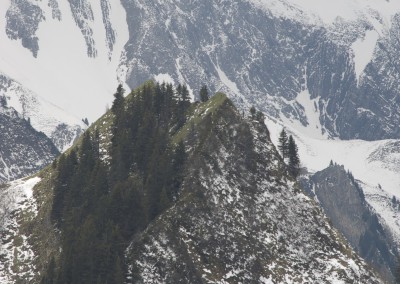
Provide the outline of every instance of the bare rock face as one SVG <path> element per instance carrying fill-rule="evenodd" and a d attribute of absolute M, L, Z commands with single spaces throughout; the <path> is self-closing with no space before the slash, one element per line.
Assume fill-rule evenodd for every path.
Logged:
<path fill-rule="evenodd" d="M 203 83 L 207 82 L 211 91 L 224 91 L 238 106 L 246 109 L 253 104 L 273 118 L 299 121 L 305 126 L 310 125 L 311 119 L 306 107 L 298 97 L 302 91 L 308 91 L 309 99 L 313 101 L 322 133 L 344 139 L 356 139 L 375 140 L 400 137 L 398 126 L 400 122 L 399 108 L 400 88 L 397 83 L 400 78 L 398 39 L 400 16 L 395 14 L 386 25 L 384 16 L 373 10 L 366 14 L 362 12 L 354 22 L 339 18 L 329 25 L 323 25 L 316 22 L 303 20 L 301 16 L 282 16 L 282 11 L 254 4 L 259 1 L 243 0 L 234 2 L 225 0 L 167 1 L 129 1 L 101 0 L 97 5 L 87 0 L 68 0 L 68 5 L 60 5 L 59 0 L 36 1 L 32 0 L 12 0 L 6 14 L 6 33 L 10 39 L 19 41 L 37 57 L 40 52 L 40 40 L 38 30 L 41 24 L 62 24 L 67 21 L 66 17 L 71 17 L 84 41 L 85 54 L 92 59 L 100 57 L 106 52 L 108 59 L 112 58 L 119 31 L 115 28 L 124 25 L 129 28 L 129 37 L 121 54 L 117 54 L 120 63 L 118 70 L 108 70 L 132 88 L 137 88 L 143 81 L 166 73 L 176 82 L 186 83 L 195 97 Z M 367 65 L 359 71 L 354 43 L 365 40 L 371 31 L 378 33 Z M 120 14 L 120 19 L 128 18 L 126 23 L 117 23 L 113 8 L 122 4 L 127 15 Z M 288 9 L 296 10 L 288 1 L 276 1 Z M 71 42 L 71 48 L 83 49 L 81 42 Z M 98 34 L 106 35 L 100 40 Z"/>
<path fill-rule="evenodd" d="M 38 52 L 39 48 L 39 38 L 35 35 L 40 23 L 44 19 L 42 11 L 38 6 L 28 0 L 12 0 L 11 5 L 7 12 L 6 16 L 7 22 L 6 31 L 9 38 L 15 40 L 21 40 L 23 46 L 31 51 L 34 57 L 37 57 Z"/>
<path fill-rule="evenodd" d="M 390 283 L 394 282 L 397 260 L 396 243 L 393 238 L 391 232 L 385 224 L 385 221 L 380 218 L 366 201 L 362 188 L 355 182 L 354 178 L 351 174 L 346 172 L 342 166 L 332 164 L 331 166 L 322 171 L 318 172 L 311 177 L 308 186 L 310 194 L 317 200 L 332 223 L 334 227 L 338 229 L 349 242 L 353 249 L 383 276 Z"/>
<path fill-rule="evenodd" d="M 273 117 L 299 121 L 305 126 L 309 125 L 310 120 L 304 106 L 297 98 L 300 92 L 307 90 L 318 114 L 322 133 L 345 139 L 357 139 L 374 140 L 400 137 L 399 126 L 400 120 L 399 98 L 400 90 L 397 83 L 400 75 L 397 60 L 399 52 L 396 41 L 400 16 L 393 17 L 391 26 L 384 27 L 385 31 L 378 39 L 371 60 L 359 75 L 356 71 L 356 61 L 352 44 L 366 36 L 374 28 L 367 16 L 361 17 L 356 21 L 348 22 L 339 19 L 330 26 L 319 25 L 291 17 L 281 17 L 279 13 L 253 5 L 251 1 L 153 1 L 123 1 L 127 13 L 130 35 L 121 64 L 127 71 L 127 83 L 134 88 L 148 78 L 160 74 L 170 74 L 175 81 L 184 82 L 197 91 L 203 82 L 208 82 L 212 90 L 226 92 L 239 106 L 247 108 L 253 104 Z M 379 15 L 374 15 L 378 21 L 383 22 Z"/>

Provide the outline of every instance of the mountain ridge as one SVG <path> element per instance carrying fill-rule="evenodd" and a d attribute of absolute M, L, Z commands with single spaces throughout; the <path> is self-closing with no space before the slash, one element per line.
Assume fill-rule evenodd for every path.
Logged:
<path fill-rule="evenodd" d="M 86 133 L 76 146 L 39 174 L 40 179 L 28 179 L 24 204 L 36 204 L 28 208 L 20 206 L 15 215 L 8 217 L 17 222 L 2 245 L 6 256 L 0 275 L 4 281 L 13 282 L 16 278 L 51 282 L 54 276 L 84 283 L 91 277 L 87 265 L 102 258 L 92 258 L 97 253 L 103 254 L 110 247 L 114 266 L 96 266 L 105 281 L 128 282 L 162 279 L 166 281 L 179 279 L 183 283 L 196 283 L 208 279 L 223 283 L 256 279 L 262 282 L 298 280 L 317 281 L 361 281 L 365 283 L 379 283 L 378 279 L 329 224 L 326 218 L 313 201 L 306 197 L 288 174 L 282 160 L 269 138 L 269 133 L 263 122 L 244 118 L 225 95 L 219 94 L 202 103 L 186 104 L 187 115 L 184 124 L 179 127 L 181 118 L 168 116 L 167 109 L 157 107 L 159 91 L 172 95 L 168 86 L 147 83 L 124 99 L 126 109 L 142 106 L 161 112 L 160 123 L 166 118 L 176 133 L 171 162 L 180 174 L 170 181 L 163 171 L 167 170 L 169 148 L 153 163 L 150 157 L 146 166 L 134 162 L 119 169 L 120 162 L 129 161 L 129 157 L 119 156 L 129 144 L 124 144 L 125 127 L 114 128 L 129 113 L 110 112 L 92 126 L 92 134 Z M 99 159 L 94 166 L 90 150 L 99 155 L 102 147 L 107 147 L 102 159 L 110 173 L 108 183 L 120 179 L 109 191 L 103 191 L 108 179 Z M 176 257 L 169 258 L 164 252 L 156 269 L 150 275 L 146 267 L 153 260 L 152 246 L 158 243 L 154 251 L 173 252 Z M 81 177 L 87 173 L 87 165 L 93 168 L 94 187 L 80 179 L 74 180 L 74 176 Z M 18 267 L 11 265 L 28 243 L 32 254 L 18 262 Z M 71 251 L 75 260 L 86 264 L 68 272 L 77 264 L 70 263 L 71 257 L 66 251 Z M 179 163 L 182 142 L 188 145 L 184 152 L 188 156 Z M 164 146 L 149 141 L 154 147 L 151 157 L 157 154 Z M 102 233 L 96 234 L 96 230 L 104 230 L 110 238 L 103 247 Z M 143 148 L 138 152 L 134 151 L 134 160 L 142 158 Z M 157 174 L 160 179 L 142 178 L 142 170 L 151 177 Z M 130 201 L 133 193 L 135 206 L 125 206 L 123 202 Z M 166 267 L 174 267 L 175 275 L 163 272 Z M 118 110 L 121 106 L 116 99 L 112 109 Z M 89 134 L 99 146 L 92 148 Z M 262 235 L 250 244 L 248 237 Z M 115 216 L 131 217 L 128 223 Z M 160 240 L 146 245 L 148 241 L 164 237 L 165 241 Z M 180 100 L 174 102 L 178 108 L 185 106 Z M 139 131 L 149 132 L 139 122 Z M 148 223 L 142 224 L 144 216 L 149 216 Z M 119 226 L 110 226 L 109 221 L 118 222 Z M 30 218 L 19 218 L 30 211 Z M 169 232 L 179 233 L 172 240 Z M 13 185 L 5 191 L 13 194 Z M 140 200 L 147 195 L 146 201 L 142 206 Z M 77 182 L 83 187 L 69 187 Z M 71 232 L 69 224 L 77 223 Z M 148 118 L 138 118 L 144 122 L 152 120 Z M 206 222 L 194 222 L 197 217 Z M 132 232 L 132 222 L 138 227 Z M 26 242 L 16 242 L 20 237 Z M 124 268 L 129 274 L 124 278 Z M 99 214 L 105 210 L 110 214 Z M 128 258 L 117 257 L 117 253 Z M 18 275 L 10 271 L 21 271 Z M 135 143 L 140 143 L 138 135 Z M 91 202 L 85 201 L 89 195 Z M 128 242 L 120 241 L 127 237 Z M 98 205 L 103 209 L 96 211 Z M 258 250 L 251 249 L 254 244 Z M 198 240 L 205 242 L 197 245 Z M 70 210 L 70 201 L 74 209 Z"/>

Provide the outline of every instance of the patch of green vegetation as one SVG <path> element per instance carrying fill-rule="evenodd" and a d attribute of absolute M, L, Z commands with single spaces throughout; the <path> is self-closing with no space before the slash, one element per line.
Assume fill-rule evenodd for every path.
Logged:
<path fill-rule="evenodd" d="M 186 122 L 176 134 L 172 138 L 172 143 L 177 144 L 181 141 L 185 139 L 192 128 L 197 126 L 206 116 L 210 114 L 213 115 L 219 107 L 223 105 L 224 102 L 228 100 L 227 96 L 224 93 L 218 92 L 206 102 L 192 104 L 191 108 L 188 111 L 188 118 Z"/>
<path fill-rule="evenodd" d="M 16 236 L 13 241 L 13 245 L 16 247 L 18 247 L 22 246 L 23 242 L 23 238 L 20 236 Z"/>

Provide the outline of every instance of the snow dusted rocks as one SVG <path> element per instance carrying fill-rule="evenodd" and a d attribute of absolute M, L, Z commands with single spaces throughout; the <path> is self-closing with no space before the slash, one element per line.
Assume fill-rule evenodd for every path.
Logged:
<path fill-rule="evenodd" d="M 42 10 L 36 5 L 28 0 L 12 0 L 11 5 L 6 14 L 7 22 L 6 31 L 9 38 L 13 40 L 21 40 L 23 46 L 31 51 L 34 57 L 37 57 L 38 52 L 39 48 L 39 40 L 37 36 L 36 37 L 36 32 L 40 23 L 44 18 Z"/>
<path fill-rule="evenodd" d="M 270 139 L 268 129 L 260 122 L 243 120 L 228 100 L 220 107 L 211 113 L 206 113 L 191 135 L 186 138 L 190 141 L 196 137 L 200 139 L 191 150 L 182 191 L 178 202 L 158 218 L 141 234 L 134 238 L 126 253 L 129 264 L 129 282 L 136 283 L 332 283 L 380 283 L 365 264 L 350 248 L 343 239 L 329 224 L 325 216 L 314 202 L 303 193 L 291 178 L 287 176 L 284 165 Z"/>
<path fill-rule="evenodd" d="M 37 207 L 33 193 L 33 188 L 41 179 L 36 177 L 26 180 L 20 180 L 12 182 L 9 186 L 2 185 L 0 189 L 0 282 L 6 284 L 16 283 L 16 281 L 21 281 L 25 283 L 30 283 L 35 276 L 35 269 L 34 260 L 35 256 L 30 242 L 28 236 L 27 228 L 21 227 L 21 222 L 28 222 L 34 219 L 37 214 Z"/>
<path fill-rule="evenodd" d="M 51 162 L 60 153 L 48 137 L 42 133 L 35 130 L 28 121 L 24 119 L 12 108 L 4 107 L 0 107 L 0 146 L 0 183 L 27 176 L 36 172 Z"/>
<path fill-rule="evenodd" d="M 392 226 L 388 225 L 384 220 L 391 221 L 387 217 L 384 210 L 380 209 L 375 211 L 370 204 L 370 195 L 366 198 L 362 187 L 356 182 L 351 174 L 346 172 L 343 166 L 336 165 L 332 164 L 326 169 L 316 173 L 310 178 L 311 183 L 309 187 L 312 195 L 321 206 L 328 217 L 332 222 L 333 226 L 339 230 L 349 242 L 356 252 L 361 256 L 385 278 L 390 283 L 394 283 L 397 263 L 397 240 L 396 231 L 391 230 Z M 390 215 L 395 215 L 398 210 L 398 203 L 389 199 L 387 207 L 395 211 Z"/>
<path fill-rule="evenodd" d="M 49 137 L 60 152 L 63 152 L 71 146 L 87 126 L 82 121 L 51 103 L 41 97 L 14 80 L 0 72 L 0 97 L 4 97 L 8 106 L 13 108 L 17 111 L 19 116 L 30 121 L 30 123 L 36 131 L 43 132 L 48 137 Z"/>
<path fill-rule="evenodd" d="M 332 4 L 328 1 L 306 1 L 310 7 L 304 7 L 296 1 L 264 0 L 238 1 L 146 1 L 122 1 L 127 12 L 130 35 L 121 64 L 127 75 L 126 80 L 131 87 L 135 87 L 148 78 L 160 74 L 169 74 L 175 82 L 185 83 L 195 91 L 206 81 L 212 91 L 223 91 L 239 105 L 247 110 L 250 105 L 255 105 L 270 116 L 289 124 L 299 122 L 305 127 L 314 127 L 312 119 L 314 114 L 306 111 L 307 106 L 296 99 L 302 92 L 307 91 L 309 101 L 315 102 L 313 109 L 317 116 L 319 134 L 346 139 L 356 138 L 370 140 L 400 137 L 398 126 L 400 122 L 399 96 L 400 90 L 398 86 L 399 74 L 396 59 L 399 53 L 395 42 L 399 18 L 395 11 L 400 11 L 400 5 L 392 1 L 372 1 L 351 5 L 344 1 Z M 333 7 L 327 12 L 326 5 Z"/>
<path fill-rule="evenodd" d="M 58 1 L 11 0 L 11 4 L 1 3 L 5 20 L 4 31 L 0 31 L 1 52 L 14 63 L 24 56 L 18 73 L 0 59 L 2 71 L 19 81 L 23 85 L 65 109 L 73 111 L 93 121 L 101 114 L 119 82 L 125 82 L 133 89 L 146 80 L 164 73 L 177 83 L 186 83 L 194 97 L 206 81 L 211 91 L 224 91 L 237 104 L 245 109 L 254 104 L 271 117 L 286 122 L 297 122 L 308 128 L 313 119 L 304 104 L 296 98 L 306 90 L 310 101 L 314 102 L 319 134 L 346 139 L 359 138 L 369 140 L 400 137 L 397 126 L 400 122 L 399 96 L 400 89 L 397 85 L 400 75 L 397 60 L 399 56 L 396 40 L 398 31 L 400 6 L 398 2 L 373 0 L 354 3 L 350 2 L 308 1 L 301 3 L 292 0 L 190 1 L 128 1 L 104 0 L 93 2 L 86 0 Z M 81 100 L 92 106 L 91 115 L 85 114 L 87 108 L 76 106 L 72 108 L 67 96 L 77 105 Z M 22 46 L 29 49 L 36 58 L 26 57 L 25 48 L 17 49 Z M 32 65 L 38 74 L 29 71 Z M 59 75 L 52 74 L 55 66 Z"/>

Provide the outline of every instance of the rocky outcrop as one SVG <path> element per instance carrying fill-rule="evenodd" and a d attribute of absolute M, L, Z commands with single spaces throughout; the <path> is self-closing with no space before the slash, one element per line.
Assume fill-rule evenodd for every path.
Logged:
<path fill-rule="evenodd" d="M 202 283 L 206 282 L 223 283 L 237 283 L 241 282 L 260 283 L 308 282 L 317 283 L 340 281 L 348 283 L 379 283 L 378 279 L 371 275 L 367 268 L 356 254 L 352 253 L 341 237 L 329 224 L 317 205 L 305 195 L 287 174 L 283 162 L 270 140 L 268 131 L 263 123 L 243 120 L 230 102 L 226 101 L 222 106 L 210 113 L 204 113 L 204 119 L 191 130 L 191 134 L 186 138 L 189 145 L 194 145 L 191 149 L 192 155 L 185 170 L 185 177 L 178 202 L 148 226 L 143 233 L 135 237 L 127 250 L 129 269 L 129 283 Z"/>
<path fill-rule="evenodd" d="M 331 221 L 333 226 L 338 229 L 349 242 L 353 249 L 383 276 L 389 283 L 393 283 L 397 264 L 397 245 L 394 240 L 391 232 L 380 217 L 367 202 L 362 189 L 354 179 L 352 175 L 344 170 L 344 167 L 333 164 L 327 168 L 313 175 L 308 186 L 308 191 L 319 203 L 328 217 Z"/>

